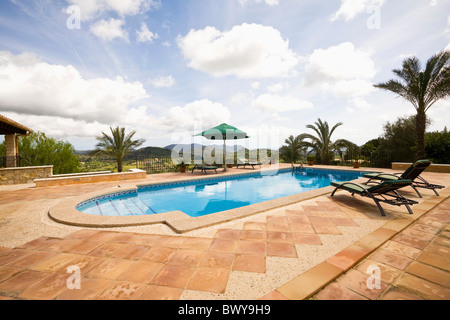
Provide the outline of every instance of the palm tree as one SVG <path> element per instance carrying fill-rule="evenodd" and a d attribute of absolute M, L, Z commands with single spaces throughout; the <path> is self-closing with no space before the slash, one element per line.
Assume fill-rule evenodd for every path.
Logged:
<path fill-rule="evenodd" d="M 426 125 L 426 113 L 431 106 L 439 100 L 447 98 L 450 94 L 450 51 L 444 50 L 432 56 L 427 62 L 425 70 L 423 70 L 420 62 L 417 57 L 410 57 L 404 60 L 402 69 L 394 69 L 393 72 L 400 80 L 396 80 L 392 79 L 387 82 L 375 85 L 375 87 L 394 92 L 406 100 L 412 103 L 417 112 L 416 117 L 417 153 L 417 158 L 421 159 L 425 158 L 425 145 L 424 140 Z"/>
<path fill-rule="evenodd" d="M 286 145 L 281 147 L 280 150 L 280 156 L 286 161 L 290 163 L 294 164 L 299 160 L 301 156 L 301 152 L 303 149 L 303 142 L 301 138 L 299 136 L 295 137 L 292 134 L 290 137 L 285 140 Z"/>
<path fill-rule="evenodd" d="M 126 155 L 135 150 L 135 148 L 141 146 L 145 141 L 144 139 L 132 140 L 132 139 L 136 132 L 134 131 L 126 135 L 125 132 L 126 128 L 118 128 L 120 127 L 113 128 L 109 127 L 112 135 L 110 136 L 102 132 L 102 136 L 96 137 L 99 142 L 96 146 L 96 150 L 95 150 L 97 154 L 104 154 L 113 157 L 117 161 L 118 167 L 118 172 L 123 172 L 123 160 Z"/>
<path fill-rule="evenodd" d="M 331 129 L 326 121 L 324 122 L 319 118 L 315 125 L 307 125 L 306 127 L 315 131 L 317 136 L 309 134 L 301 134 L 298 138 L 302 140 L 304 139 L 308 139 L 311 141 L 304 142 L 305 146 L 312 148 L 316 155 L 323 164 L 329 165 L 334 156 L 334 151 L 338 150 L 344 146 L 348 149 L 357 147 L 354 143 L 344 139 L 339 139 L 334 142 L 331 140 L 331 136 L 337 128 L 344 124 L 341 122 L 335 124 Z"/>

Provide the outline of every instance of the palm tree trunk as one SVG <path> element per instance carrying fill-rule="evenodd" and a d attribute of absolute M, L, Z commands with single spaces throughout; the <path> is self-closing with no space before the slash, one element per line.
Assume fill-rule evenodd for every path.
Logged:
<path fill-rule="evenodd" d="M 118 165 L 118 171 L 120 174 L 123 170 L 123 166 L 122 159 L 118 159 L 117 161 Z"/>
<path fill-rule="evenodd" d="M 417 159 L 425 159 L 426 155 L 425 154 L 425 141 L 426 119 L 426 115 L 424 111 L 419 111 L 417 112 L 416 119 L 416 123 L 417 145 Z"/>

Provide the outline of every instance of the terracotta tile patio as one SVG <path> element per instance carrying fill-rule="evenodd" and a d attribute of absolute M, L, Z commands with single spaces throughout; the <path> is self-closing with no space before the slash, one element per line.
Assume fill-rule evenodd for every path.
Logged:
<path fill-rule="evenodd" d="M 450 240 L 450 198 L 446 200 L 391 239 L 370 255 L 315 295 L 312 299 L 334 299 L 339 300 L 346 299 L 417 300 L 450 300 Z M 372 281 L 379 279 L 379 286 L 369 289 L 367 283 L 370 276 L 374 277 Z M 374 266 L 379 268 L 379 278 L 373 276 L 368 270 Z"/>
<path fill-rule="evenodd" d="M 223 224 L 209 229 L 211 236 L 178 235 L 86 229 L 73 228 L 71 233 L 61 237 L 43 236 L 11 248 L 0 247 L 0 299 L 124 299 L 182 299 L 191 297 L 228 299 L 232 285 L 242 280 L 242 285 L 253 278 L 275 283 L 271 290 L 261 289 L 249 295 L 254 299 L 450 299 L 450 188 L 441 191 L 441 197 L 427 196 L 413 209 L 415 213 L 412 217 L 401 209 L 386 208 L 391 216 L 381 219 L 373 202 L 343 194 L 334 197 L 324 196 L 247 218 L 239 224 Z M 289 279 L 282 278 L 277 286 L 273 266 L 284 269 L 310 258 L 303 253 L 326 249 L 325 244 L 345 240 L 340 251 L 332 252 L 322 261 L 310 264 Z M 77 190 L 68 186 L 49 189 L 45 196 L 50 199 L 78 194 L 96 186 L 89 185 Z M 81 290 L 69 289 L 68 280 L 73 274 L 66 271 L 71 265 L 81 269 Z M 378 289 L 369 289 L 367 284 L 371 276 L 367 271 L 373 265 L 379 267 L 381 278 Z M 40 193 L 31 189 L 21 194 L 22 201 L 38 201 Z M 12 191 L 0 199 L 5 206 L 19 197 Z M 373 219 L 377 226 L 363 234 L 358 231 Z"/>

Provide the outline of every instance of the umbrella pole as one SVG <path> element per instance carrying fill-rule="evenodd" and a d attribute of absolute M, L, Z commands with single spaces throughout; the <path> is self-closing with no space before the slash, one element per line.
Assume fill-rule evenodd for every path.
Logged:
<path fill-rule="evenodd" d="M 224 170 L 222 171 L 226 172 L 229 170 L 227 170 L 226 157 L 226 140 L 224 139 L 223 157 L 224 159 L 223 158 L 224 162 Z"/>

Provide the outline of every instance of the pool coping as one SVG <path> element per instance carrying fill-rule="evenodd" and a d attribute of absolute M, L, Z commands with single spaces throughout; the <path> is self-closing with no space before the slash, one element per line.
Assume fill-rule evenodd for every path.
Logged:
<path fill-rule="evenodd" d="M 142 185 L 137 185 L 133 188 L 123 189 L 117 187 L 112 190 L 92 193 L 60 201 L 49 209 L 48 216 L 56 222 L 72 226 L 92 228 L 105 228 L 130 227 L 157 224 L 165 224 L 171 228 L 176 233 L 180 234 L 246 217 L 303 201 L 329 194 L 334 190 L 334 187 L 330 186 L 254 204 L 234 209 L 214 213 L 199 217 L 192 217 L 181 211 L 174 211 L 151 215 L 127 216 L 122 217 L 116 216 L 99 216 L 82 213 L 75 208 L 79 205 L 91 199 L 117 193 L 136 192 L 139 187 L 148 186 L 156 186 L 170 184 L 179 184 L 194 181 L 225 179 L 242 175 L 248 175 L 262 173 L 262 174 L 286 169 L 277 169 L 269 168 L 256 171 L 252 173 L 235 173 L 224 176 L 203 177 L 199 177 L 180 180 L 170 180 L 162 182 L 147 183 Z M 338 169 L 318 168 L 310 168 L 315 169 L 331 171 L 344 171 L 355 172 L 355 170 L 342 168 Z M 358 181 L 363 178 L 361 178 L 353 181 Z"/>

